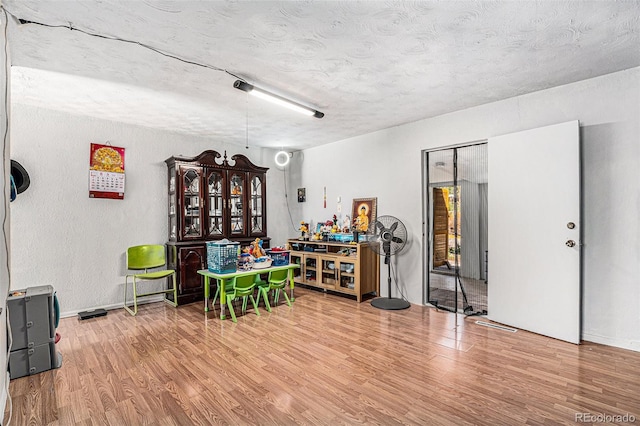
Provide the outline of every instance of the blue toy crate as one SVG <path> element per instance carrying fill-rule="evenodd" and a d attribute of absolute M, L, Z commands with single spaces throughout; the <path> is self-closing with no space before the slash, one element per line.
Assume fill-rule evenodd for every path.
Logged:
<path fill-rule="evenodd" d="M 215 241 L 207 242 L 207 257 L 208 271 L 216 273 L 231 273 L 236 272 L 237 268 L 238 255 L 240 243 L 236 242 L 231 242 L 227 240 L 223 240 L 219 241 Z"/>
<path fill-rule="evenodd" d="M 290 264 L 290 251 L 276 251 L 268 250 L 266 254 L 272 258 L 272 266 L 282 266 Z"/>
<path fill-rule="evenodd" d="M 347 243 L 353 241 L 353 234 L 351 233 L 331 233 L 333 234 L 329 234 L 329 240 L 332 241 Z"/>

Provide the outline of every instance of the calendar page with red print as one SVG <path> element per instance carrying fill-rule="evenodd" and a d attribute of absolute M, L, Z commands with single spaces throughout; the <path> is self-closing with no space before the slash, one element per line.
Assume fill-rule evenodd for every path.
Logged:
<path fill-rule="evenodd" d="M 116 147 L 108 145 L 95 144 L 91 144 L 89 180 L 89 198 L 100 198 L 123 199 L 125 188 L 125 165 L 124 161 L 125 155 L 125 149 L 121 147 Z"/>

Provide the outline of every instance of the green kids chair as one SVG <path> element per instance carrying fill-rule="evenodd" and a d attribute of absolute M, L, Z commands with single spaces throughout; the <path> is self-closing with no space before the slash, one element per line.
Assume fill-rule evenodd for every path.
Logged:
<path fill-rule="evenodd" d="M 257 316 L 260 316 L 256 301 L 253 295 L 256 285 L 254 276 L 250 275 L 246 276 L 235 277 L 231 280 L 232 286 L 231 290 L 226 295 L 226 302 L 231 314 L 233 322 L 237 322 L 237 320 L 233 306 L 233 301 L 239 298 L 243 298 L 242 311 L 245 314 L 247 305 L 247 299 L 251 300 L 255 312 Z"/>
<path fill-rule="evenodd" d="M 174 306 L 177 306 L 177 292 L 175 271 L 171 269 L 158 270 L 149 272 L 149 269 L 158 268 L 166 265 L 166 260 L 165 249 L 163 245 L 139 245 L 139 246 L 128 247 L 126 257 L 127 269 L 131 271 L 145 271 L 139 273 L 127 274 L 125 279 L 124 298 L 124 308 L 133 316 L 137 315 L 138 305 L 138 298 L 152 295 L 161 294 L 173 293 L 173 301 L 166 299 L 164 300 Z M 168 289 L 144 293 L 137 293 L 137 280 L 159 280 L 167 277 L 171 277 L 172 287 Z M 128 306 L 127 295 L 128 281 L 132 276 L 133 302 L 133 310 Z"/>
<path fill-rule="evenodd" d="M 274 293 L 274 305 L 278 305 L 279 295 L 281 291 L 285 298 L 287 305 L 291 306 L 290 300 L 285 290 L 284 289 L 288 282 L 289 278 L 288 276 L 289 272 L 288 270 L 278 270 L 269 272 L 268 278 L 266 284 L 263 280 L 258 286 L 259 290 L 262 294 L 269 312 L 271 311 L 268 299 L 268 292 L 273 289 Z"/>

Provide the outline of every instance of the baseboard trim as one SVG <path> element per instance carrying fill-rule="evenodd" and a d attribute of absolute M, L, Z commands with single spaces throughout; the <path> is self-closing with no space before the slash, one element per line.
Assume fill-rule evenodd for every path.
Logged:
<path fill-rule="evenodd" d="M 629 350 L 637 352 L 640 352 L 640 341 L 631 340 L 623 339 L 617 339 L 598 335 L 590 334 L 582 334 L 582 340 L 586 341 Z"/>
<path fill-rule="evenodd" d="M 102 309 L 109 310 L 120 309 L 124 308 L 122 302 L 114 304 L 97 306 L 79 309 L 80 310 L 61 312 L 59 317 L 64 318 L 76 316 L 79 312 L 84 311 L 88 311 L 96 309 Z M 138 300 L 138 305 L 143 305 L 143 304 L 159 302 L 164 300 L 164 295 L 156 295 L 147 297 L 142 301 Z"/>

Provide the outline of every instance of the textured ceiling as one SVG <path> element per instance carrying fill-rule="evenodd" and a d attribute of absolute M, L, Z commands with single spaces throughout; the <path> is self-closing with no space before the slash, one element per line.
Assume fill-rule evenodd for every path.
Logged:
<path fill-rule="evenodd" d="M 366 2 L 344 1 L 222 1 L 2 0 L 10 15 L 9 42 L 12 66 L 12 101 L 122 122 L 185 133 L 243 145 L 258 146 L 303 149 L 437 115 L 625 69 L 640 66 L 640 1 L 372 1 Z M 249 96 L 233 87 L 234 75 L 324 112 L 324 119 L 309 118 Z M 77 31 L 28 23 L 21 24 L 14 18 L 49 25 L 63 25 L 107 37 L 100 38 Z M 204 66 L 194 65 L 154 52 L 141 44 Z"/>

